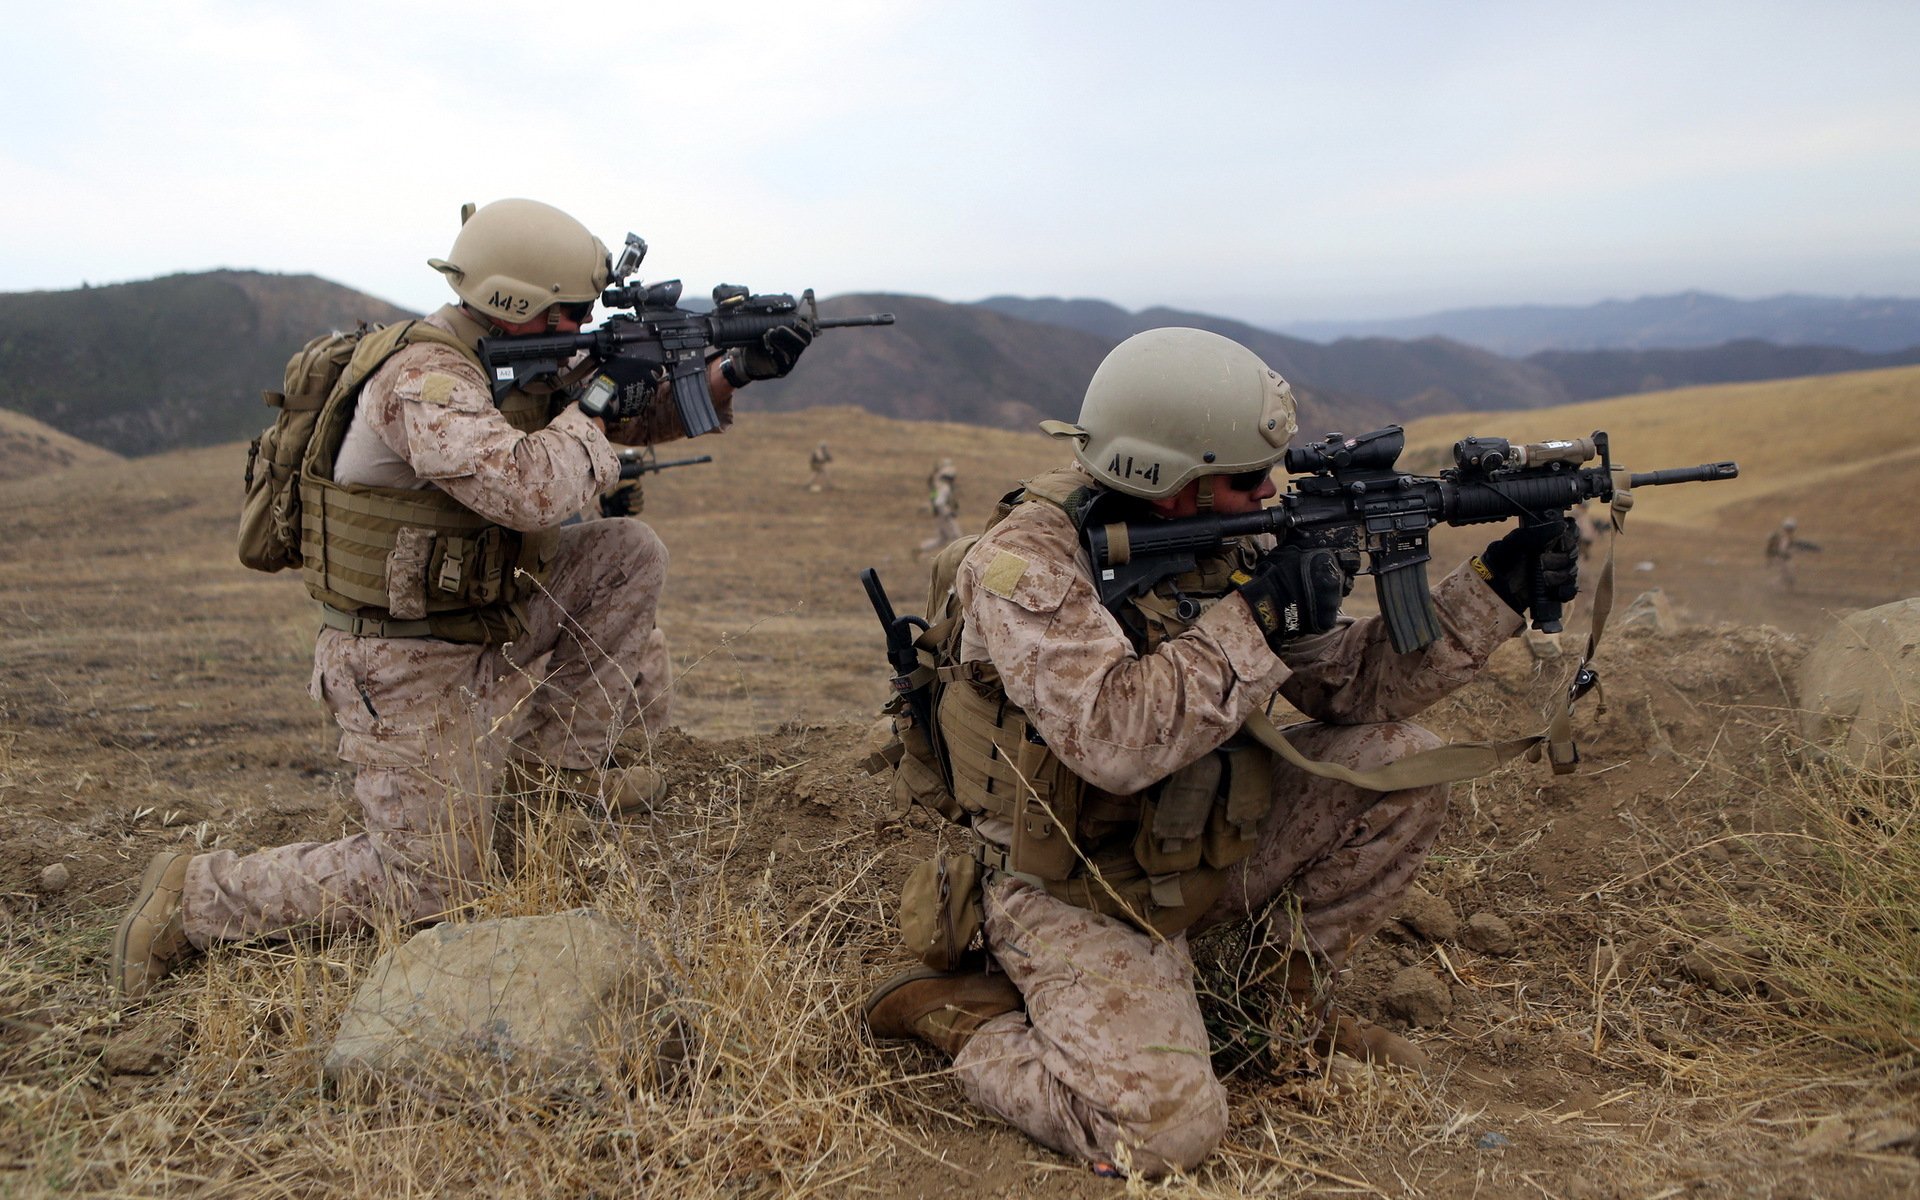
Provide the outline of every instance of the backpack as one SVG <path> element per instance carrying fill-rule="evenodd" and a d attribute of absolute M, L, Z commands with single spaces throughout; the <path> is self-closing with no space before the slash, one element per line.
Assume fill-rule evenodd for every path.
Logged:
<path fill-rule="evenodd" d="M 245 567 L 271 573 L 302 565 L 300 472 L 323 408 L 340 386 L 357 387 L 393 354 L 417 337 L 460 346 L 453 336 L 414 320 L 398 326 L 360 324 L 353 331 L 332 331 L 311 339 L 286 362 L 282 391 L 262 391 L 263 402 L 280 411 L 273 424 L 251 442 L 243 478 L 244 494 L 238 537 L 238 556 Z"/>
<path fill-rule="evenodd" d="M 273 424 L 251 442 L 244 474 L 244 496 L 238 538 L 238 555 L 245 567 L 271 573 L 299 565 L 301 525 L 298 481 L 301 464 L 322 408 L 365 335 L 375 328 L 363 323 L 350 332 L 335 331 L 313 338 L 287 361 L 281 391 L 262 391 L 263 402 L 280 411 Z"/>

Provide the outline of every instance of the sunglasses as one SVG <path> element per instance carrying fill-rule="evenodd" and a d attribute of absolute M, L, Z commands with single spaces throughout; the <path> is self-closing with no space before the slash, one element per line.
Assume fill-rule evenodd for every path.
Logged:
<path fill-rule="evenodd" d="M 558 303 L 555 307 L 559 313 L 575 323 L 584 325 L 591 320 L 597 302 L 591 299 L 583 301 Z"/>
<path fill-rule="evenodd" d="M 1235 491 L 1249 493 L 1258 489 L 1269 477 L 1271 468 L 1261 468 L 1232 474 L 1224 477 L 1227 485 Z"/>

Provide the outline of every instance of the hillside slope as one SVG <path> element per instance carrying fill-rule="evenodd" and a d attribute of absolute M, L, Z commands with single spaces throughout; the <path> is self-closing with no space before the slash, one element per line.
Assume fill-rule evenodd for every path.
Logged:
<path fill-rule="evenodd" d="M 0 482 L 20 479 L 73 467 L 90 468 L 107 468 L 124 461 L 121 456 L 73 437 L 22 414 L 0 408 Z"/>
<path fill-rule="evenodd" d="M 72 435 L 123 454 L 138 454 L 253 436 L 272 415 L 260 402 L 261 390 L 279 386 L 286 358 L 307 340 L 330 328 L 350 328 L 358 321 L 387 322 L 411 316 L 405 310 L 313 276 L 285 276 L 243 271 L 217 271 L 71 291 L 0 294 L 0 406 L 27 414 Z"/>

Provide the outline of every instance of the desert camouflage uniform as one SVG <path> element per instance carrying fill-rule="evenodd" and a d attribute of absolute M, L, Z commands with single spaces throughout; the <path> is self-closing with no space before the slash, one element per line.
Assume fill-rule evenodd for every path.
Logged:
<path fill-rule="evenodd" d="M 560 529 L 550 577 L 525 608 L 526 632 L 507 645 L 458 644 L 431 638 L 381 638 L 323 629 L 316 644 L 311 693 L 329 707 L 342 732 L 339 754 L 356 767 L 354 787 L 365 830 L 332 842 L 294 844 L 242 856 L 228 850 L 197 856 L 189 864 L 183 899 L 184 931 L 195 946 L 305 928 L 351 926 L 386 917 L 409 923 L 439 917 L 471 899 L 490 841 L 493 787 L 510 759 L 581 770 L 603 764 L 620 730 L 637 717 L 650 731 L 664 726 L 671 697 L 665 639 L 654 623 L 668 559 L 660 540 L 644 522 L 594 520 Z M 577 408 L 569 407 L 538 433 L 522 434 L 501 417 L 473 364 L 449 347 L 427 343 L 404 348 L 368 381 L 338 457 L 336 480 L 392 487 L 441 488 L 477 513 L 522 532 L 556 526 L 618 479 L 618 460 L 605 435 Z M 478 327 L 449 305 L 427 319 L 437 327 L 477 339 Z M 443 403 L 422 399 L 424 381 L 435 375 L 456 381 Z M 616 430 L 625 439 L 674 435 L 678 429 L 634 424 Z"/>
<path fill-rule="evenodd" d="M 806 488 L 810 491 L 817 492 L 831 488 L 832 484 L 828 476 L 827 467 L 833 460 L 827 443 L 823 441 L 817 444 L 809 456 L 810 478 Z"/>
<path fill-rule="evenodd" d="M 962 661 L 992 660 L 1009 700 L 1023 709 L 1054 752 L 1094 788 L 1117 795 L 1136 793 L 1226 741 L 1276 691 L 1317 722 L 1286 731 L 1307 757 L 1367 769 L 1439 743 L 1433 735 L 1404 721 L 1471 677 L 1522 621 L 1472 572 L 1458 569 L 1434 589 L 1444 637 L 1412 655 L 1395 655 L 1379 618 L 1351 621 L 1273 653 L 1242 602 L 1230 597 L 1212 606 L 1191 629 L 1141 656 L 1099 601 L 1069 518 L 1048 504 L 1028 503 L 991 530 L 961 566 L 955 585 L 966 616 Z M 1011 876 L 994 876 L 987 889 L 985 935 L 990 953 L 1024 995 L 1026 1009 L 987 1022 L 956 1056 L 955 1069 L 970 1097 L 1046 1145 L 1087 1160 L 1126 1160 L 1141 1175 L 1193 1166 L 1216 1146 L 1227 1126 L 1225 1093 L 1212 1071 L 1184 933 L 1167 940 L 1059 900 Z M 1308 775 L 1276 760 L 1273 807 L 1253 855 L 1231 870 L 1231 887 L 1195 928 L 1247 919 L 1286 893 L 1299 903 L 1294 945 L 1334 970 L 1392 914 L 1434 841 L 1444 813 L 1444 786 L 1376 794 Z M 1016 580 L 1003 560 L 989 581 L 986 570 L 1005 552 L 1026 561 Z M 985 820 L 975 830 L 1004 845 L 1008 823 Z"/>
<path fill-rule="evenodd" d="M 955 489 L 956 475 L 952 469 L 943 465 L 929 479 L 929 507 L 935 521 L 935 533 L 919 545 L 922 552 L 936 551 L 964 536 L 959 523 L 957 500 Z"/>

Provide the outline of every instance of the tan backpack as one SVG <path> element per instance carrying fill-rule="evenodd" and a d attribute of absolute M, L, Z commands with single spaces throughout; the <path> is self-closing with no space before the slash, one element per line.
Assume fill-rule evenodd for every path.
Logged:
<path fill-rule="evenodd" d="M 282 391 L 262 391 L 263 402 L 280 411 L 273 424 L 251 442 L 244 477 L 245 491 L 237 547 L 241 562 L 251 569 L 274 572 L 300 565 L 300 500 L 298 482 L 300 466 L 322 407 L 370 328 L 364 322 L 355 331 L 327 333 L 311 340 L 290 358 L 285 369 Z"/>

